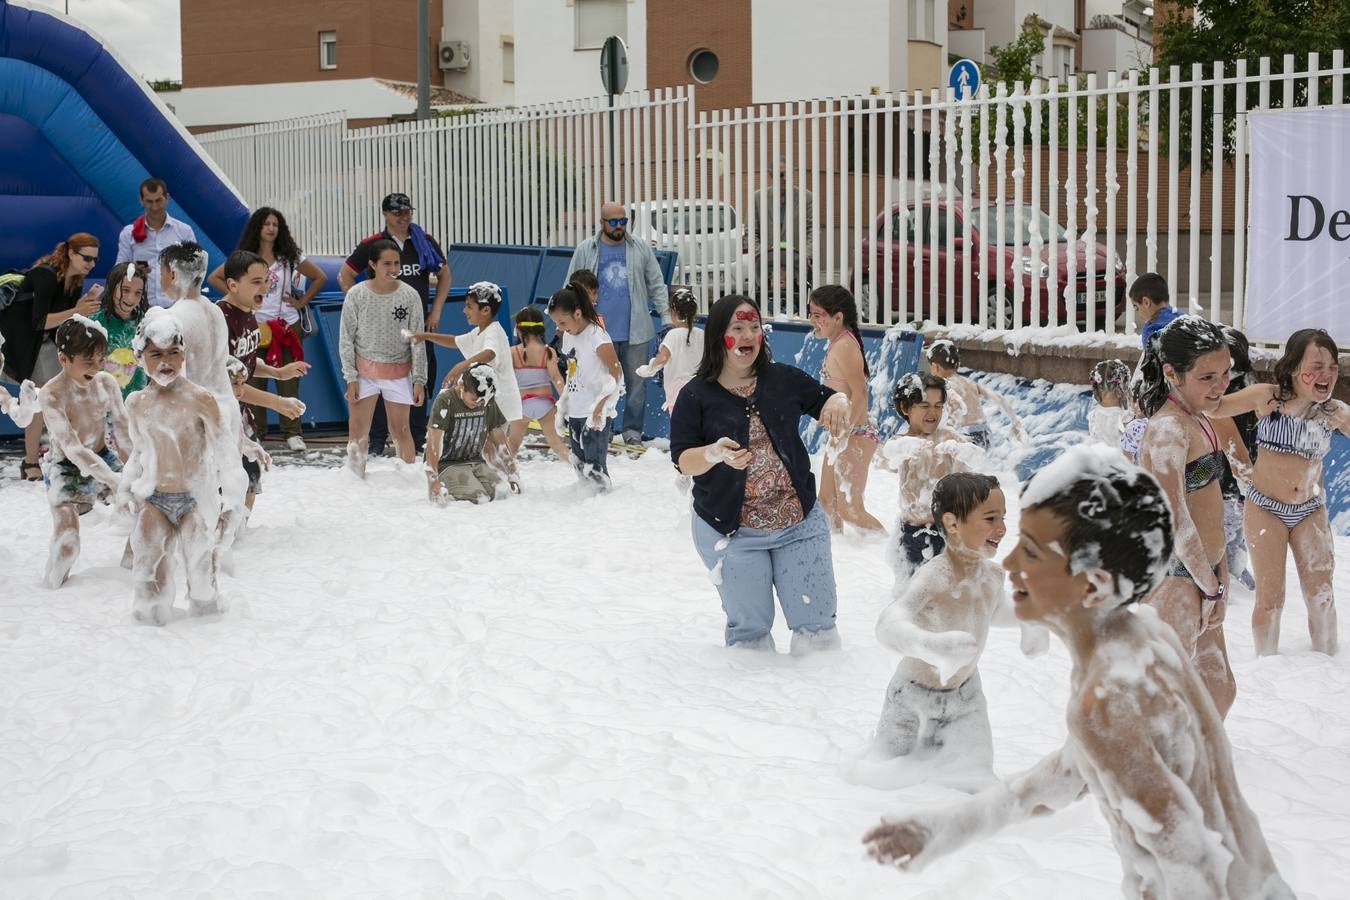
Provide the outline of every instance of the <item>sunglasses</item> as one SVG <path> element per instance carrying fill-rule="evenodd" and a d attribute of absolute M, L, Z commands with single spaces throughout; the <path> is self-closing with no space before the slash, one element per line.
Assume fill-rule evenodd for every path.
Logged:
<path fill-rule="evenodd" d="M 408 208 L 404 209 L 394 210 L 388 211 L 392 214 L 398 217 L 411 216 L 415 210 L 412 208 Z"/>
<path fill-rule="evenodd" d="M 626 217 L 621 218 L 612 218 L 604 220 L 610 227 L 615 227 L 626 226 L 630 220 Z"/>
<path fill-rule="evenodd" d="M 76 254 L 78 256 L 86 262 L 90 264 L 95 264 L 99 258 L 96 256 L 91 256 L 77 251 Z"/>

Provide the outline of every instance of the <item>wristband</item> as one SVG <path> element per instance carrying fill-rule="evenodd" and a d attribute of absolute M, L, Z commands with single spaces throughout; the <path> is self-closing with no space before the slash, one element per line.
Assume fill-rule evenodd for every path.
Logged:
<path fill-rule="evenodd" d="M 1221 581 L 1215 594 L 1206 594 L 1202 592 L 1202 600 L 1208 602 L 1220 602 L 1224 600 L 1225 594 L 1225 590 Z"/>

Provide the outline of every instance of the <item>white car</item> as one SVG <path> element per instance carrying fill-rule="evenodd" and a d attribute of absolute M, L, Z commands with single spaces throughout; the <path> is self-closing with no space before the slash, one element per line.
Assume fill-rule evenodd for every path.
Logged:
<path fill-rule="evenodd" d="M 667 200 L 663 201 L 641 201 L 630 204 L 628 231 L 634 238 L 648 240 L 655 249 L 677 253 L 677 263 L 672 282 L 728 293 L 744 282 L 744 274 L 738 282 L 737 273 L 747 271 L 741 247 L 744 227 L 734 207 L 727 203 L 708 200 Z"/>

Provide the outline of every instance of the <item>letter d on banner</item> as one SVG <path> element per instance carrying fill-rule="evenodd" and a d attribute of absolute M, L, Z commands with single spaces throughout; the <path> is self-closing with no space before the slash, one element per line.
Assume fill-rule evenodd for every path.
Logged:
<path fill-rule="evenodd" d="M 1350 107 L 1263 111 L 1249 113 L 1251 172 L 1247 250 L 1246 321 L 1239 324 L 1251 340 L 1283 343 L 1294 330 L 1307 327 L 1325 328 L 1339 345 L 1350 345 L 1350 303 L 1346 303 L 1350 274 L 1350 170 L 1341 157 L 1350 143 Z"/>

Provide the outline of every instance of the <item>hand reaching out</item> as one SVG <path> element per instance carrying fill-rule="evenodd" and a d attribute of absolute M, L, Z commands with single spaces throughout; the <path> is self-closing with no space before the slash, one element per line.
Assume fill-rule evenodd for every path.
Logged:
<path fill-rule="evenodd" d="M 877 863 L 893 865 L 906 871 L 923 852 L 930 838 L 929 830 L 914 820 L 891 822 L 884 821 L 863 836 L 863 841 L 867 846 L 868 853 Z"/>
<path fill-rule="evenodd" d="M 728 437 L 721 437 L 715 443 L 706 447 L 704 451 L 705 459 L 714 466 L 720 463 L 724 463 L 733 468 L 743 470 L 748 466 L 751 460 L 751 451 L 747 449 L 742 449 L 736 441 Z"/>
<path fill-rule="evenodd" d="M 654 376 L 665 367 L 657 361 L 659 360 L 654 357 L 646 364 L 636 368 L 635 373 L 639 376 L 645 378 L 650 378 Z"/>
<path fill-rule="evenodd" d="M 304 412 L 306 408 L 305 404 L 297 398 L 279 398 L 277 413 L 283 417 L 294 419 L 300 417 Z M 347 398 L 349 402 L 355 402 L 356 384 L 351 384 L 348 389 Z"/>
<path fill-rule="evenodd" d="M 835 438 L 841 438 L 850 428 L 851 406 L 848 398 L 841 393 L 836 393 L 827 400 L 822 409 L 818 422 Z"/>

